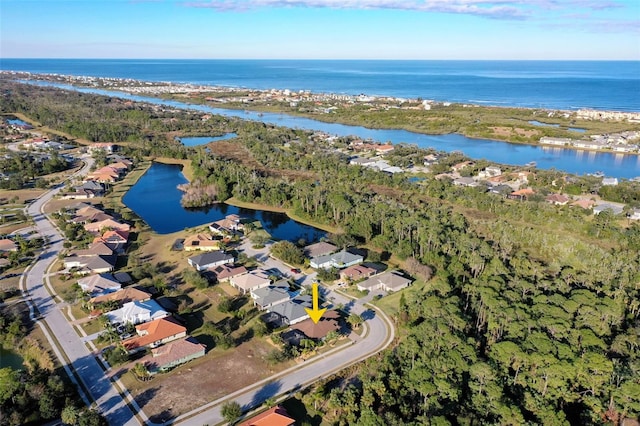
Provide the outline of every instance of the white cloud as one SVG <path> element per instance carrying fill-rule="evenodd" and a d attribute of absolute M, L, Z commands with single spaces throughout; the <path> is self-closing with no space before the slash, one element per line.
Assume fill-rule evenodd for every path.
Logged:
<path fill-rule="evenodd" d="M 599 1 L 595 0 L 248 0 L 244 1 L 228 0 L 202 0 L 198 1 L 185 2 L 184 5 L 189 7 L 210 8 L 219 11 L 244 11 L 265 8 L 321 8 L 344 9 L 358 9 L 362 10 L 381 9 L 474 15 L 498 19 L 526 19 L 541 11 L 558 10 L 585 9 L 596 10 L 609 9 L 623 6 L 618 1 L 612 0 Z"/>

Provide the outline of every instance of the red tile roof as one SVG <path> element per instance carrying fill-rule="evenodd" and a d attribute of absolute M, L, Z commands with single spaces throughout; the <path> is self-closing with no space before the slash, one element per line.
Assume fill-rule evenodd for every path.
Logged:
<path fill-rule="evenodd" d="M 295 424 L 295 420 L 288 416 L 287 410 L 280 406 L 276 406 L 250 419 L 239 424 L 239 426 L 290 426 Z"/>
<path fill-rule="evenodd" d="M 146 346 L 158 341 L 172 337 L 186 332 L 186 328 L 176 322 L 170 318 L 161 318 L 156 320 L 138 325 L 136 328 L 139 336 L 134 337 L 123 341 L 123 344 L 127 350 L 131 350 Z"/>

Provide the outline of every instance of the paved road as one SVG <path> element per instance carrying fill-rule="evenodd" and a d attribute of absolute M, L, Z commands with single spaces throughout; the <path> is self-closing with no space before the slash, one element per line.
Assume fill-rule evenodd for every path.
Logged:
<path fill-rule="evenodd" d="M 245 411 L 258 406 L 268 399 L 291 391 L 295 391 L 315 381 L 328 376 L 350 365 L 366 358 L 387 347 L 394 337 L 394 331 L 393 326 L 389 319 L 365 306 L 363 301 L 354 301 L 334 291 L 321 287 L 321 293 L 335 305 L 342 304 L 347 311 L 363 315 L 368 331 L 365 337 L 353 343 L 349 347 L 321 356 L 316 360 L 309 360 L 308 364 L 299 365 L 280 373 L 256 387 L 249 389 L 244 389 L 206 405 L 204 411 L 200 408 L 177 418 L 174 422 L 182 426 L 201 426 L 207 424 L 215 424 L 225 421 L 220 412 L 223 401 L 237 401 Z M 247 254 L 251 256 L 253 250 L 248 250 Z M 277 265 L 279 261 L 267 263 Z M 260 260 L 267 261 L 266 257 Z"/>
<path fill-rule="evenodd" d="M 26 275 L 25 285 L 32 301 L 45 322 L 57 339 L 59 346 L 64 352 L 101 411 L 111 425 L 140 425 L 133 413 L 113 386 L 96 360 L 87 348 L 80 337 L 66 319 L 61 311 L 62 307 L 58 307 L 42 282 L 48 268 L 63 248 L 63 239 L 53 225 L 42 213 L 42 206 L 62 189 L 62 184 L 35 201 L 27 209 L 29 215 L 34 218 L 39 235 L 47 237 L 50 244 Z M 89 159 L 83 168 L 77 174 L 86 174 L 93 162 Z M 61 364 L 66 362 L 61 358 Z"/>

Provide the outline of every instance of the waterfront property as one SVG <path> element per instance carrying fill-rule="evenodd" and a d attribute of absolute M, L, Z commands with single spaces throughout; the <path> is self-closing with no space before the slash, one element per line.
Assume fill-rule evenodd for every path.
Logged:
<path fill-rule="evenodd" d="M 327 242 L 322 241 L 317 243 L 306 246 L 303 251 L 305 256 L 311 258 L 328 255 L 333 253 L 337 250 L 337 246 Z"/>

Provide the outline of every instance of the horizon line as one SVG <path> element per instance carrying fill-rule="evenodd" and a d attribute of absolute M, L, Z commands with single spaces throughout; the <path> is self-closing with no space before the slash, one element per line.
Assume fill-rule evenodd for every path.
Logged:
<path fill-rule="evenodd" d="M 543 61 L 556 62 L 640 62 L 640 58 L 632 59 L 611 59 L 603 58 L 595 59 L 591 58 L 561 59 L 538 58 L 526 59 L 510 59 L 506 58 L 498 59 L 494 58 L 480 59 L 448 58 L 431 58 L 427 59 L 421 58 L 180 58 L 162 57 L 152 58 L 130 57 L 111 57 L 107 58 L 97 57 L 0 57 L 0 61 L 5 60 L 141 60 L 145 61 L 160 60 L 177 61 L 181 60 L 194 61 L 200 60 L 223 61 L 390 61 L 460 61 L 473 62 L 486 61 L 543 62 Z"/>

